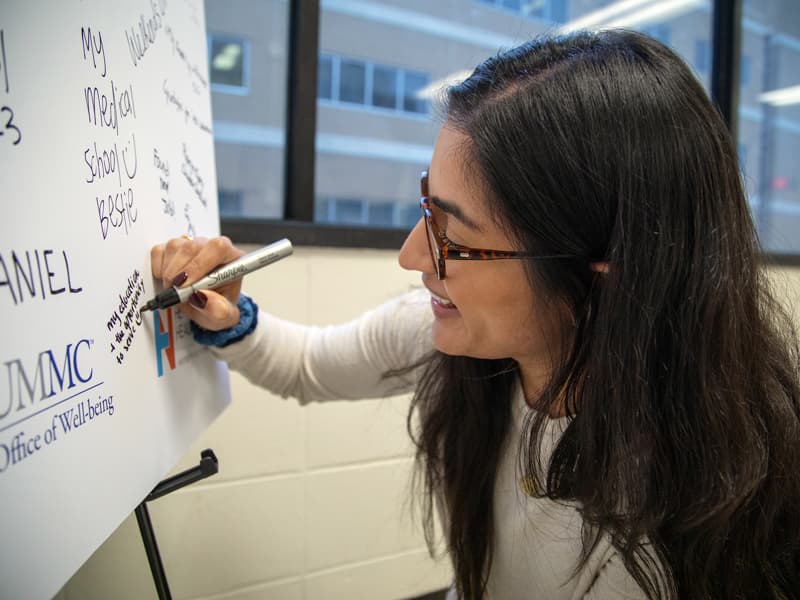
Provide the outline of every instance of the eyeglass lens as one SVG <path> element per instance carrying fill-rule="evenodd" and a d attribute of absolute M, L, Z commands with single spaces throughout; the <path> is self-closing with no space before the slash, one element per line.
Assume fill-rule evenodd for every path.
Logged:
<path fill-rule="evenodd" d="M 431 221 L 429 210 L 422 206 L 422 216 L 425 224 L 426 234 L 429 251 L 436 274 L 438 279 L 442 279 L 444 274 L 441 270 L 441 261 L 438 260 L 438 242 L 434 229 L 434 225 Z"/>

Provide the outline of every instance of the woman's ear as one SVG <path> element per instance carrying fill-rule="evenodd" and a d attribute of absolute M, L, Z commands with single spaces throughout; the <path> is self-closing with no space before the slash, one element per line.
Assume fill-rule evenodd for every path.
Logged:
<path fill-rule="evenodd" d="M 589 263 L 590 270 L 596 272 L 605 274 L 609 272 L 610 265 L 606 260 L 602 262 L 593 262 Z"/>

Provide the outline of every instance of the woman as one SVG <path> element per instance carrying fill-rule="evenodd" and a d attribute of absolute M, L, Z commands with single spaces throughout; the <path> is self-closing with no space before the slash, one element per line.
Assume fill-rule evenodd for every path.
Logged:
<path fill-rule="evenodd" d="M 386 305 L 343 327 L 320 330 L 284 323 L 256 309 L 236 284 L 194 298 L 184 309 L 197 325 L 197 338 L 255 382 L 304 400 L 333 397 L 365 397 L 416 388 L 411 412 L 421 418 L 415 431 L 430 543 L 434 508 L 441 510 L 459 598 L 800 598 L 800 392 L 797 342 L 784 312 L 769 294 L 730 136 L 700 85 L 675 53 L 650 38 L 624 30 L 539 39 L 487 60 L 464 82 L 447 90 L 444 121 L 422 189 L 422 217 L 399 253 L 402 267 L 421 271 L 426 299 L 413 294 Z M 166 282 L 189 282 L 242 253 L 221 237 L 210 242 L 174 240 L 152 251 L 153 274 Z"/>

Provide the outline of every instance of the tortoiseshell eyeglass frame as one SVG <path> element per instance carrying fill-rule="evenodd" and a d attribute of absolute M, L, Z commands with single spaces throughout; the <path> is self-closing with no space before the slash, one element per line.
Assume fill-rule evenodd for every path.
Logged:
<path fill-rule="evenodd" d="M 421 175 L 421 191 L 420 206 L 426 229 L 428 245 L 437 279 L 442 281 L 446 276 L 446 260 L 490 260 L 513 259 L 552 259 L 575 258 L 575 256 L 562 254 L 548 255 L 527 252 L 503 250 L 482 249 L 472 248 L 454 243 L 441 230 L 436 223 L 428 195 L 428 171 L 423 171 Z"/>

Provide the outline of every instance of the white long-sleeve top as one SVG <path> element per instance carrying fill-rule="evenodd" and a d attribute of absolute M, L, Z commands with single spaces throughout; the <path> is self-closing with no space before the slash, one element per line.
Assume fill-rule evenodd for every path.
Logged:
<path fill-rule="evenodd" d="M 430 329 L 433 318 L 427 291 L 417 290 L 391 301 L 346 324 L 326 327 L 305 326 L 281 320 L 261 310 L 257 327 L 251 335 L 225 348 L 212 349 L 217 356 L 254 383 L 284 397 L 294 397 L 302 404 L 318 401 L 383 397 L 414 390 L 415 373 L 385 378 L 387 372 L 410 365 L 432 350 Z M 516 461 L 524 413 L 529 410 L 519 385 L 512 401 L 514 420 L 504 447 L 494 495 L 495 519 L 494 559 L 488 582 L 487 597 L 492 600 L 538 599 L 547 600 L 604 599 L 638 599 L 646 597 L 623 565 L 607 537 L 594 549 L 584 567 L 575 573 L 581 551 L 582 518 L 575 505 L 526 496 L 521 486 Z M 549 420 L 544 438 L 542 464 L 548 464 L 550 454 L 567 424 L 564 418 Z M 446 528 L 447 515 L 441 515 Z"/>

